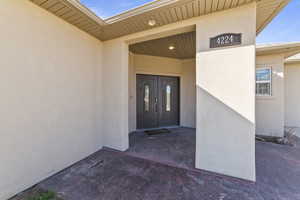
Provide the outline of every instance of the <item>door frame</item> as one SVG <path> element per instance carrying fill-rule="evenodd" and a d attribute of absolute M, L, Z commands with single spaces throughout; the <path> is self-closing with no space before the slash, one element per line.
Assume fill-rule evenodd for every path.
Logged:
<path fill-rule="evenodd" d="M 179 74 L 174 74 L 158 73 L 136 72 L 135 75 L 135 89 L 137 86 L 137 77 L 138 75 L 149 76 L 153 76 L 170 77 L 174 77 L 178 79 L 178 125 L 170 126 L 164 126 L 160 127 L 160 126 L 155 128 L 139 129 L 137 127 L 137 117 L 138 107 L 138 103 L 136 100 L 136 106 L 135 104 L 136 110 L 135 114 L 136 126 L 136 130 L 142 130 L 157 129 L 171 127 L 180 127 L 181 125 L 181 75 Z M 137 94 L 136 92 L 135 98 L 137 99 Z"/>

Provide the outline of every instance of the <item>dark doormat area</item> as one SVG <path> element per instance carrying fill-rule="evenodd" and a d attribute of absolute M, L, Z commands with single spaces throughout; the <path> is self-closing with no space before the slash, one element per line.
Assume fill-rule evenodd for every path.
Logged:
<path fill-rule="evenodd" d="M 146 134 L 150 136 L 155 135 L 168 133 L 172 132 L 168 129 L 164 128 L 162 129 L 148 130 L 144 131 Z"/>

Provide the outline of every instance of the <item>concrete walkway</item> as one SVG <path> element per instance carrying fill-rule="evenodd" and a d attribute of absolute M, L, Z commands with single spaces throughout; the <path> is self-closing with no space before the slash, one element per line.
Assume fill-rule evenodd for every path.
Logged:
<path fill-rule="evenodd" d="M 249 200 L 300 200 L 300 141 L 297 147 L 284 146 L 270 143 L 256 142 L 256 157 L 257 181 L 255 184 L 227 177 L 220 176 L 207 172 L 191 170 L 179 167 L 174 167 L 137 157 L 127 154 L 131 151 L 136 153 L 139 148 L 124 153 L 106 150 L 102 150 L 69 168 L 39 184 L 38 187 L 55 191 L 65 200 Z M 168 161 L 172 162 L 172 158 Z"/>

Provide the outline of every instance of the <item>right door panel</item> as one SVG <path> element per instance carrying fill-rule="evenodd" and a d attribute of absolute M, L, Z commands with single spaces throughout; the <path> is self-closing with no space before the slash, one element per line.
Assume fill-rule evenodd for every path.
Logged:
<path fill-rule="evenodd" d="M 159 76 L 158 79 L 158 86 L 159 104 L 158 102 L 159 108 L 159 118 L 158 122 L 160 127 L 169 126 L 179 125 L 179 80 L 177 77 L 173 77 Z"/>

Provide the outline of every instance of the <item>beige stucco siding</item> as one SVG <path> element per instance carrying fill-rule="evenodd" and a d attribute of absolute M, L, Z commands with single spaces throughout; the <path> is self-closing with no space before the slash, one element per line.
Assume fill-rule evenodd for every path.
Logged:
<path fill-rule="evenodd" d="M 197 86 L 196 147 L 196 167 L 202 169 L 255 181 L 255 83 L 254 79 L 255 71 L 255 47 L 256 3 L 248 4 L 248 5 L 227 11 L 205 16 L 198 21 L 196 31 L 197 41 L 196 82 Z M 213 49 L 209 48 L 209 44 L 210 38 L 220 34 L 227 33 L 242 33 L 242 45 L 227 48 Z"/>
<path fill-rule="evenodd" d="M 195 128 L 196 126 L 196 60 L 194 59 L 186 59 L 188 60 L 183 60 L 181 63 L 182 68 L 181 83 L 181 87 L 180 96 L 181 94 L 180 103 L 181 107 L 180 112 L 180 122 L 182 126 Z"/>
<path fill-rule="evenodd" d="M 162 57 L 151 56 L 141 55 L 134 55 L 134 64 L 136 71 L 136 73 L 141 74 L 151 74 L 153 73 L 157 75 L 172 75 L 177 76 L 181 74 L 182 72 L 181 60 L 177 59 Z"/>
<path fill-rule="evenodd" d="M 136 130 L 136 74 L 147 74 L 156 75 L 175 76 L 180 78 L 180 126 L 190 127 L 195 128 L 195 98 L 196 94 L 195 85 L 195 59 L 184 60 L 162 57 L 142 55 L 138 55 L 130 53 L 129 60 L 129 125 L 129 132 Z"/>
<path fill-rule="evenodd" d="M 129 123 L 128 95 L 129 91 L 128 87 L 129 79 L 128 75 L 129 73 L 129 56 L 128 45 L 122 40 L 111 40 L 103 43 L 103 59 L 102 82 L 102 118 L 101 118 L 103 138 L 104 142 L 104 146 L 112 148 L 123 151 L 129 147 L 128 137 Z"/>
<path fill-rule="evenodd" d="M 263 56 L 256 56 L 256 68 L 261 68 L 270 67 L 272 70 L 272 96 L 264 97 L 256 96 L 256 134 L 262 135 L 277 136 L 282 137 L 284 133 L 284 77 L 284 56 L 279 54 L 275 55 Z"/>
<path fill-rule="evenodd" d="M 300 138 L 300 129 L 299 131 L 300 125 L 300 88 L 300 63 L 295 63 L 293 64 L 285 64 L 285 125 L 291 127 L 298 127 L 298 131 L 297 133 Z"/>
<path fill-rule="evenodd" d="M 130 133 L 136 130 L 137 123 L 136 122 L 136 72 L 134 64 L 134 54 L 130 53 L 129 54 L 128 75 L 128 114 L 129 122 L 128 120 L 129 125 L 128 126 L 129 130 L 128 133 Z"/>
<path fill-rule="evenodd" d="M 0 199 L 5 199 L 29 187 L 47 177 L 84 158 L 102 147 L 101 133 L 95 129 L 99 127 L 96 122 L 97 112 L 102 99 L 95 96 L 101 92 L 100 84 L 96 77 L 101 74 L 101 55 L 102 43 L 92 37 L 26 0 L 1 0 L 0 7 L 1 42 L 0 49 L 1 54 L 0 65 L 0 89 L 1 93 L 0 108 L 1 112 L 0 119 L 1 123 L 0 130 L 1 135 L 0 142 Z"/>

